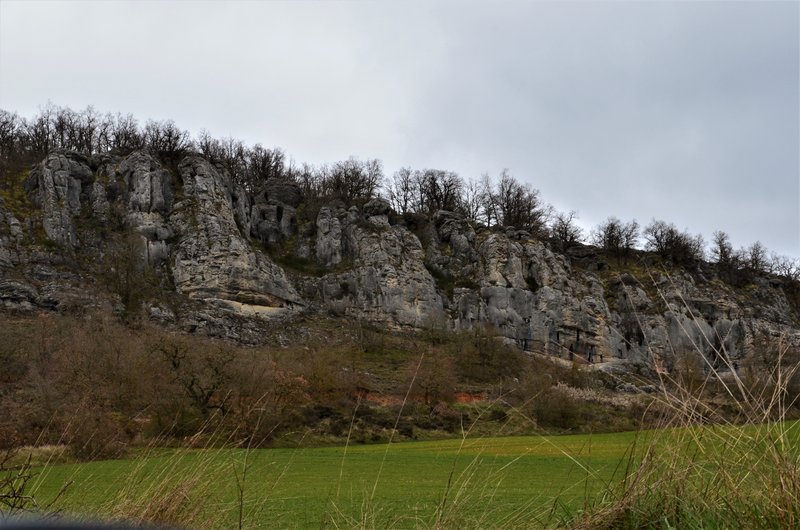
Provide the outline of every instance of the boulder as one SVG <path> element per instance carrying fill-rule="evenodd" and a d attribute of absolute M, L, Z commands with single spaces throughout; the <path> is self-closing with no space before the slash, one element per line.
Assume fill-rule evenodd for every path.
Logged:
<path fill-rule="evenodd" d="M 379 198 L 374 198 L 365 204 L 363 208 L 363 212 L 366 219 L 367 223 L 378 228 L 385 228 L 390 226 L 389 217 L 391 210 L 389 203 L 385 199 Z"/>
<path fill-rule="evenodd" d="M 269 179 L 256 198 L 256 202 L 263 202 L 268 203 L 273 202 L 296 208 L 302 203 L 302 194 L 298 185 L 294 183 L 275 179 Z"/>
<path fill-rule="evenodd" d="M 365 217 L 380 216 L 387 215 L 390 213 L 391 209 L 389 202 L 381 198 L 373 198 L 364 205 L 363 210 Z"/>

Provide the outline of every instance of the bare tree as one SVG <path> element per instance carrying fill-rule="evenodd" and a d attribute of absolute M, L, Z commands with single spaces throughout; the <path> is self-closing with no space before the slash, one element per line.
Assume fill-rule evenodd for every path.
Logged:
<path fill-rule="evenodd" d="M 583 240 L 583 229 L 576 224 L 577 214 L 574 210 L 567 213 L 559 212 L 554 215 L 550 228 L 550 235 L 557 248 L 563 252 L 565 252 Z"/>
<path fill-rule="evenodd" d="M 551 207 L 543 203 L 539 195 L 539 191 L 525 184 L 519 183 L 505 168 L 501 173 L 500 178 L 492 194 L 492 201 L 499 223 L 504 226 L 511 226 L 530 231 L 534 236 L 542 238 L 547 237 L 547 223 L 551 213 Z"/>
<path fill-rule="evenodd" d="M 639 225 L 637 221 L 633 220 L 625 223 L 614 217 L 610 217 L 594 229 L 592 236 L 592 240 L 594 244 L 619 257 L 627 257 L 636 246 L 639 235 Z"/>
<path fill-rule="evenodd" d="M 692 265 L 704 258 L 704 242 L 701 235 L 693 236 L 686 231 L 680 231 L 673 224 L 658 220 L 653 220 L 643 231 L 646 249 L 658 253 L 663 259 L 672 261 L 677 264 Z"/>
<path fill-rule="evenodd" d="M 415 199 L 417 196 L 416 187 L 417 183 L 414 177 L 414 172 L 409 168 L 402 168 L 393 174 L 391 178 L 387 180 L 386 187 L 386 193 L 387 199 L 394 210 L 399 213 L 404 214 L 414 211 Z"/>
<path fill-rule="evenodd" d="M 753 272 L 757 272 L 761 273 L 765 272 L 769 272 L 768 268 L 769 262 L 767 256 L 767 250 L 760 241 L 757 241 L 746 249 L 744 253 L 746 257 L 746 266 Z"/>
<path fill-rule="evenodd" d="M 383 170 L 381 161 L 376 159 L 361 161 L 353 157 L 345 161 L 339 162 L 328 168 L 324 168 L 319 172 L 327 193 L 330 198 L 340 199 L 348 205 L 358 201 L 366 201 L 374 197 L 383 179 Z"/>
<path fill-rule="evenodd" d="M 485 210 L 490 200 L 489 191 L 481 180 L 468 179 L 463 188 L 463 197 L 461 201 L 461 208 L 462 212 L 468 220 L 474 223 L 482 223 L 488 225 L 485 214 Z"/>
<path fill-rule="evenodd" d="M 235 358 L 235 351 L 222 347 L 215 350 L 208 350 L 196 353 L 192 351 L 190 344 L 178 339 L 163 339 L 156 344 L 153 349 L 155 354 L 164 360 L 169 371 L 177 384 L 182 387 L 191 403 L 206 420 L 213 410 L 217 410 L 224 415 L 228 413 L 227 404 L 229 394 L 223 393 L 223 389 L 231 379 L 231 368 Z"/>
<path fill-rule="evenodd" d="M 419 205 L 421 213 L 426 213 L 430 214 L 440 210 L 456 211 L 460 209 L 460 205 L 463 188 L 463 181 L 459 175 L 453 172 L 431 169 L 425 169 L 417 180 L 421 188 L 422 203 Z"/>
<path fill-rule="evenodd" d="M 0 110 L 0 178 L 13 167 L 17 165 L 24 155 L 20 152 L 22 148 L 20 140 L 21 135 L 24 134 L 24 121 L 15 113 Z"/>
<path fill-rule="evenodd" d="M 147 251 L 146 242 L 140 234 L 130 232 L 125 234 L 114 244 L 110 248 L 106 255 L 105 266 L 108 284 L 112 292 L 118 295 L 123 308 L 123 317 L 130 322 L 134 322 L 138 320 L 142 302 L 153 292 L 153 272 L 147 260 Z"/>
<path fill-rule="evenodd" d="M 457 382 L 455 366 L 451 357 L 443 354 L 436 354 L 432 349 L 419 359 L 411 359 L 407 367 L 407 377 L 408 383 L 411 387 L 411 393 L 416 395 L 421 402 L 431 408 L 441 402 L 452 403 L 455 398 L 455 389 Z"/>
<path fill-rule="evenodd" d="M 93 107 L 89 106 L 83 111 L 74 116 L 72 136 L 72 149 L 80 152 L 89 153 L 93 153 L 97 151 L 99 141 L 97 135 L 101 119 L 99 115 Z"/>
<path fill-rule="evenodd" d="M 55 111 L 52 105 L 45 106 L 37 117 L 26 124 L 26 128 L 25 135 L 28 145 L 29 152 L 38 158 L 42 157 L 55 147 L 53 139 L 53 116 Z"/>
<path fill-rule="evenodd" d="M 322 176 L 319 170 L 308 164 L 304 164 L 301 166 L 291 168 L 288 170 L 292 180 L 300 187 L 301 193 L 307 203 L 314 203 L 319 202 L 323 195 L 323 183 Z"/>
<path fill-rule="evenodd" d="M 146 146 L 163 159 L 175 162 L 191 148 L 192 144 L 187 131 L 179 129 L 173 121 L 169 120 L 160 122 L 151 120 L 145 126 L 143 135 Z"/>
<path fill-rule="evenodd" d="M 491 177 L 487 172 L 481 175 L 479 183 L 479 188 L 483 196 L 484 203 L 479 215 L 481 220 L 489 227 L 496 225 L 500 223 L 500 215 L 498 209 L 497 198 L 494 192 L 494 185 Z"/>
<path fill-rule="evenodd" d="M 270 179 L 286 179 L 285 156 L 283 151 L 279 148 L 268 149 L 256 144 L 246 152 L 248 183 L 254 188 L 260 183 Z"/>
<path fill-rule="evenodd" d="M 800 260 L 777 254 L 773 252 L 770 258 L 770 268 L 773 273 L 793 281 L 800 281 Z"/>
<path fill-rule="evenodd" d="M 736 256 L 733 248 L 730 242 L 729 236 L 726 232 L 717 230 L 713 233 L 712 240 L 712 245 L 710 251 L 710 257 L 719 267 L 728 269 L 735 266 Z"/>
<path fill-rule="evenodd" d="M 109 150 L 126 153 L 137 149 L 141 149 L 144 145 L 144 138 L 136 119 L 131 114 L 123 115 L 119 113 L 112 117 L 109 116 L 111 123 L 108 134 L 109 138 Z"/>

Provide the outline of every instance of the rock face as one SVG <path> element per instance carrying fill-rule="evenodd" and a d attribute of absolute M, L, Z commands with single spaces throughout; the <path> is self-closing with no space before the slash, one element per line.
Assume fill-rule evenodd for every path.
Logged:
<path fill-rule="evenodd" d="M 714 271 L 674 271 L 669 274 L 620 264 L 615 272 L 588 247 L 581 250 L 579 259 L 557 253 L 522 230 L 477 230 L 458 213 L 440 211 L 429 217 L 400 218 L 384 199 L 374 199 L 359 207 L 334 201 L 311 211 L 296 184 L 273 180 L 254 192 L 235 187 L 225 171 L 196 155 L 188 156 L 172 171 L 146 152 L 135 152 L 125 157 L 88 157 L 66 152 L 54 152 L 32 170 L 25 185 L 38 211 L 29 219 L 17 219 L 0 203 L 0 302 L 6 307 L 23 310 L 63 305 L 62 300 L 80 298 L 83 285 L 58 270 L 57 264 L 76 259 L 89 271 L 99 272 L 108 228 L 139 234 L 146 259 L 159 272 L 162 285 L 186 302 L 186 311 L 152 300 L 147 313 L 156 322 L 254 342 L 265 319 L 290 317 L 300 311 L 322 311 L 392 327 L 422 328 L 430 325 L 460 331 L 487 324 L 523 348 L 566 358 L 619 359 L 663 370 L 674 369 L 686 355 L 700 356 L 717 365 L 751 354 L 765 338 L 783 336 L 799 344 L 797 305 L 791 304 L 779 282 L 760 278 L 743 290 L 713 279 Z M 57 248 L 31 242 L 37 226 Z M 279 267 L 269 256 L 284 257 L 288 268 Z"/>
<path fill-rule="evenodd" d="M 18 248 L 23 240 L 23 232 L 20 223 L 13 214 L 6 209 L 3 199 L 0 197 L 0 271 L 9 269 L 18 263 L 20 258 Z"/>
<path fill-rule="evenodd" d="M 438 211 L 434 215 L 426 235 L 427 239 L 427 258 L 429 265 L 442 273 L 458 277 L 475 277 L 479 264 L 479 255 L 475 248 L 476 234 L 474 230 L 464 218 L 456 213 L 445 211 Z"/>
<path fill-rule="evenodd" d="M 500 232 L 487 236 L 478 247 L 480 257 L 479 288 L 477 297 L 461 291 L 458 298 L 457 322 L 459 326 L 469 328 L 477 321 L 487 321 L 500 329 L 503 335 L 549 353 L 559 354 L 593 345 L 609 335 L 607 328 L 608 309 L 603 298 L 603 288 L 597 281 L 577 282 L 564 257 L 553 253 L 540 242 L 517 242 Z"/>
<path fill-rule="evenodd" d="M 117 166 L 111 169 L 110 186 L 117 190 L 124 205 L 124 226 L 139 232 L 145 241 L 145 251 L 148 262 L 152 264 L 163 262 L 169 258 L 168 241 L 175 235 L 167 219 L 172 207 L 174 194 L 170 174 L 150 154 L 135 152 L 125 159 Z M 94 204 L 97 211 L 102 212 L 109 208 L 103 204 L 104 193 L 98 190 Z"/>
<path fill-rule="evenodd" d="M 132 219 L 148 219 L 148 215 L 156 214 L 163 215 L 168 214 L 172 204 L 173 194 L 169 172 L 160 166 L 149 154 L 137 152 L 124 159 L 119 165 L 118 174 L 125 186 L 127 193 L 128 216 Z"/>
<path fill-rule="evenodd" d="M 334 227 L 317 233 L 317 257 L 324 264 L 341 264 L 343 250 L 352 264 L 351 271 L 326 275 L 318 284 L 318 293 L 322 303 L 336 313 L 394 326 L 422 327 L 434 319 L 444 319 L 442 298 L 437 291 L 435 281 L 423 263 L 424 251 L 418 238 L 403 227 L 389 226 L 386 214 L 365 208 L 367 216 L 359 216 L 357 211 L 352 211 L 342 220 L 332 215 L 329 208 L 322 208 L 317 220 L 317 227 Z"/>
<path fill-rule="evenodd" d="M 176 289 L 192 298 L 219 301 L 244 313 L 276 313 L 301 307 L 303 303 L 281 269 L 269 261 L 265 255 L 256 251 L 241 234 L 235 220 L 230 182 L 209 163 L 199 157 L 193 156 L 185 159 L 180 165 L 179 170 L 183 185 L 183 198 L 175 206 L 169 221 L 178 239 L 173 252 L 172 268 Z"/>
<path fill-rule="evenodd" d="M 220 320 L 211 313 L 218 311 L 249 317 L 271 317 L 289 314 L 302 308 L 304 304 L 282 270 L 264 254 L 254 249 L 247 237 L 251 218 L 248 195 L 241 190 L 232 190 L 229 177 L 206 161 L 196 156 L 186 157 L 175 176 L 147 152 L 135 152 L 124 158 L 87 158 L 70 152 L 55 152 L 33 170 L 27 180 L 29 194 L 38 209 L 38 220 L 47 239 L 65 248 L 90 253 L 102 260 L 103 244 L 96 236 L 93 226 L 118 226 L 138 235 L 142 239 L 143 258 L 169 275 L 176 291 L 190 300 L 206 303 L 212 312 L 207 314 L 208 319 Z M 20 223 L 0 207 L 0 268 L 8 268 L 18 262 L 15 243 L 22 235 Z M 26 284 L 24 288 L 7 286 L 8 300 L 21 300 L 21 294 L 35 292 L 35 288 Z M 80 233 L 77 227 L 80 223 L 91 225 Z M 287 201 L 285 192 L 280 198 Z M 203 327 L 196 323 L 190 327 Z"/>
<path fill-rule="evenodd" d="M 10 280 L 0 280 L 0 305 L 18 311 L 28 311 L 33 310 L 36 305 L 40 295 L 34 287 L 26 283 Z"/>
<path fill-rule="evenodd" d="M 347 212 L 341 207 L 338 208 L 330 206 L 321 208 L 316 221 L 317 235 L 315 245 L 316 259 L 324 266 L 329 267 L 338 265 L 342 262 L 343 254 L 343 233 L 342 228 L 346 220 Z"/>
<path fill-rule="evenodd" d="M 50 155 L 30 173 L 28 184 L 34 201 L 42 210 L 42 224 L 47 237 L 52 241 L 63 246 L 74 247 L 79 243 L 73 219 L 81 213 L 81 195 L 93 181 L 93 174 L 84 157 L 71 153 L 56 152 Z"/>
<path fill-rule="evenodd" d="M 302 201 L 300 191 L 295 184 L 276 181 L 270 181 L 256 194 L 252 208 L 249 223 L 251 235 L 256 238 L 264 245 L 274 245 L 282 242 L 296 233 L 297 229 L 297 214 L 296 209 Z"/>

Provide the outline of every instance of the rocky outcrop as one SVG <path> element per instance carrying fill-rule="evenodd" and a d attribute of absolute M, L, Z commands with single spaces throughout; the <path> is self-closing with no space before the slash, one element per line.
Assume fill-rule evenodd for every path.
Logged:
<path fill-rule="evenodd" d="M 30 173 L 26 185 L 35 204 L 41 209 L 44 232 L 51 241 L 67 247 L 76 247 L 79 243 L 73 219 L 81 213 L 81 197 L 85 190 L 90 189 L 94 179 L 86 157 L 72 153 L 55 152 L 50 155 Z"/>
<path fill-rule="evenodd" d="M 432 215 L 398 216 L 382 198 L 357 206 L 334 201 L 312 210 L 295 184 L 272 179 L 255 192 L 234 186 L 228 173 L 197 155 L 188 156 L 172 171 L 147 152 L 89 158 L 66 152 L 54 152 L 32 171 L 25 185 L 38 210 L 28 219 L 17 219 L 0 205 L 0 287 L 1 305 L 20 310 L 86 304 L 81 299 L 88 273 L 67 275 L 62 269 L 100 270 L 110 232 L 123 228 L 141 236 L 146 260 L 159 272 L 161 287 L 174 293 L 184 305 L 149 302 L 148 317 L 161 324 L 247 342 L 257 342 L 261 327 L 270 319 L 290 317 L 300 311 L 320 311 L 376 323 L 388 328 L 433 326 L 462 331 L 487 324 L 524 349 L 569 358 L 617 360 L 669 371 L 687 355 L 701 356 L 717 366 L 752 353 L 766 337 L 784 336 L 800 344 L 797 311 L 776 279 L 758 278 L 746 288 L 734 288 L 714 278 L 714 271 L 656 271 L 620 264 L 614 267 L 597 257 L 597 249 L 581 247 L 564 256 L 524 231 L 513 229 L 477 229 L 456 212 L 439 211 Z M 59 248 L 23 240 L 39 228 Z"/>
<path fill-rule="evenodd" d="M 12 213 L 6 209 L 3 199 L 0 197 L 0 271 L 11 268 L 20 261 L 19 246 L 23 240 L 23 232 L 20 223 Z"/>
<path fill-rule="evenodd" d="M 171 208 L 174 194 L 172 188 L 170 174 L 151 155 L 141 152 L 136 152 L 126 158 L 119 164 L 117 172 L 126 189 L 128 218 L 135 224 L 141 224 L 140 219 L 147 220 L 149 215 L 157 214 L 162 216 L 168 214 Z"/>
<path fill-rule="evenodd" d="M 479 263 L 479 255 L 475 248 L 476 238 L 476 232 L 469 223 L 462 215 L 447 211 L 438 211 L 433 215 L 432 222 L 428 228 L 427 234 L 428 242 L 426 256 L 429 264 L 443 274 L 458 277 L 474 277 Z"/>
<path fill-rule="evenodd" d="M 234 190 L 227 174 L 197 156 L 188 157 L 179 167 L 179 175 L 174 175 L 149 153 L 135 152 L 125 157 L 85 157 L 71 152 L 54 152 L 32 171 L 25 184 L 37 210 L 30 222 L 40 223 L 47 239 L 64 247 L 82 252 L 84 257 L 103 264 L 106 243 L 96 230 L 120 227 L 139 235 L 144 243 L 144 259 L 167 275 L 179 294 L 206 304 L 208 318 L 214 320 L 214 334 L 229 336 L 222 328 L 230 324 L 223 314 L 228 313 L 245 317 L 274 317 L 291 313 L 305 306 L 281 268 L 272 263 L 264 253 L 255 250 L 247 238 L 251 221 L 250 196 L 241 189 Z M 8 268 L 18 261 L 15 240 L 21 236 L 20 223 L 0 208 L 0 268 Z M 27 270 L 42 282 L 63 281 L 65 293 L 69 282 L 52 269 L 53 253 L 33 252 Z M 23 307 L 36 305 L 34 296 L 21 297 L 30 291 L 17 286 L 4 299 Z M 267 189 L 270 197 L 296 205 L 298 195 L 277 186 Z M 195 317 L 184 315 L 186 321 L 193 321 L 199 312 L 196 308 L 191 310 Z M 204 327 L 201 321 L 192 327 Z"/>
<path fill-rule="evenodd" d="M 346 223 L 347 213 L 342 206 L 326 206 L 321 208 L 316 221 L 316 226 L 317 232 L 315 244 L 315 253 L 317 261 L 324 266 L 329 267 L 338 265 L 342 262 L 343 254 L 343 224 Z"/>
<path fill-rule="evenodd" d="M 575 354 L 586 354 L 594 350 L 606 350 L 613 341 L 613 333 L 609 326 L 610 313 L 603 297 L 603 286 L 594 278 L 575 278 L 564 257 L 553 253 L 540 242 L 533 241 L 517 242 L 502 233 L 493 233 L 484 237 L 478 249 L 482 266 L 478 277 L 479 285 L 477 292 L 469 289 L 458 289 L 455 294 L 454 313 L 456 328 L 468 329 L 481 322 L 489 322 L 505 336 L 514 339 L 524 348 L 565 356 L 571 351 Z"/>
<path fill-rule="evenodd" d="M 267 182 L 265 186 L 256 193 L 250 216 L 249 226 L 250 234 L 266 246 L 279 244 L 294 235 L 297 231 L 297 213 L 296 209 L 300 204 L 302 199 L 299 188 L 292 183 L 273 180 Z"/>
<path fill-rule="evenodd" d="M 33 310 L 40 295 L 34 287 L 26 283 L 10 280 L 0 280 L 0 304 L 8 309 L 12 309 L 16 311 L 28 311 Z"/>
<path fill-rule="evenodd" d="M 230 182 L 207 161 L 197 156 L 189 156 L 180 164 L 179 171 L 183 187 L 183 198 L 175 204 L 169 221 L 178 239 L 172 254 L 172 271 L 176 289 L 191 298 L 212 301 L 243 314 L 269 316 L 301 308 L 303 303 L 281 268 L 275 265 L 262 253 L 255 250 L 239 231 L 235 220 Z"/>
<path fill-rule="evenodd" d="M 381 216 L 386 214 L 369 211 L 369 216 L 357 218 L 353 212 L 349 213 L 343 230 L 329 231 L 326 236 L 329 247 L 346 248 L 348 257 L 352 262 L 352 269 L 343 273 L 326 275 L 318 284 L 318 291 L 322 303 L 335 313 L 395 326 L 423 327 L 438 319 L 443 322 L 445 317 L 441 295 L 437 291 L 435 281 L 424 265 L 424 251 L 418 238 L 404 227 L 383 225 Z M 334 245 L 332 234 L 340 233 L 344 241 Z M 329 211 L 320 211 L 320 218 L 330 219 Z M 318 238 L 317 248 L 319 257 L 320 242 Z"/>
<path fill-rule="evenodd" d="M 542 243 L 514 241 L 507 234 L 495 233 L 484 238 L 478 249 L 482 266 L 479 291 L 457 288 L 453 308 L 456 328 L 467 328 L 487 320 L 505 336 L 516 340 L 519 346 L 561 356 L 595 360 L 616 358 L 670 370 L 684 357 L 702 355 L 711 363 L 723 367 L 731 360 L 744 356 L 761 337 L 785 335 L 792 342 L 800 340 L 794 315 L 783 292 L 764 284 L 743 303 L 731 289 L 715 283 L 697 284 L 690 274 L 661 275 L 645 289 L 646 284 L 627 273 L 603 279 L 593 272 L 572 270 L 564 257 L 549 250 Z M 752 300 L 759 297 L 770 301 L 762 306 Z"/>
<path fill-rule="evenodd" d="M 174 201 L 174 192 L 170 173 L 165 169 L 149 154 L 142 152 L 135 152 L 122 161 L 112 170 L 109 186 L 120 191 L 120 198 L 125 206 L 123 221 L 126 227 L 139 233 L 144 238 L 146 258 L 150 264 L 162 263 L 169 258 L 169 241 L 175 234 L 169 223 L 168 218 Z M 98 198 L 95 204 L 100 204 L 99 211 L 104 210 L 101 197 L 102 193 L 98 193 Z"/>

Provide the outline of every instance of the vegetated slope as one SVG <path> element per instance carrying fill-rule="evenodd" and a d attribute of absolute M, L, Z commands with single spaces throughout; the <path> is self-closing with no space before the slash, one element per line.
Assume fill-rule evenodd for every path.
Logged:
<path fill-rule="evenodd" d="M 167 331 L 153 323 L 125 324 L 112 315 L 90 311 L 78 316 L 47 313 L 4 318 L 0 331 L 0 409 L 0 449 L 52 444 L 78 460 L 120 457 L 133 447 L 156 444 L 227 445 L 253 447 L 366 443 L 461 436 L 466 428 L 474 435 L 546 432 L 598 432 L 632 429 L 640 425 L 653 394 L 618 394 L 615 389 L 625 380 L 634 392 L 639 381 L 586 371 L 576 364 L 561 363 L 544 356 L 530 356 L 496 340 L 486 328 L 456 334 L 430 330 L 419 333 L 390 332 L 341 318 L 299 315 L 291 326 L 262 330 L 268 344 L 255 347 L 240 347 L 229 341 Z"/>
<path fill-rule="evenodd" d="M 173 328 L 255 344 L 262 339 L 262 328 L 275 320 L 290 321 L 299 314 L 321 312 L 393 328 L 469 330 L 485 323 L 524 349 L 570 358 L 611 361 L 628 369 L 673 371 L 686 356 L 701 356 L 722 370 L 752 355 L 767 342 L 781 336 L 797 343 L 797 307 L 791 300 L 796 288 L 792 281 L 755 275 L 735 286 L 725 283 L 717 269 L 701 261 L 686 268 L 674 266 L 656 254 L 609 255 L 596 248 L 573 244 L 564 255 L 534 233 L 507 227 L 480 228 L 457 213 L 439 210 L 428 216 L 400 216 L 382 199 L 310 204 L 297 183 L 274 179 L 248 191 L 222 169 L 197 154 L 185 156 L 171 170 L 149 153 L 138 150 L 126 156 L 87 156 L 61 151 L 51 153 L 25 177 L 26 195 L 20 196 L 17 182 L 5 193 L 16 202 L 0 206 L 0 295 L 6 307 L 20 312 L 36 308 L 61 311 L 104 305 L 129 316 L 147 318 Z"/>

